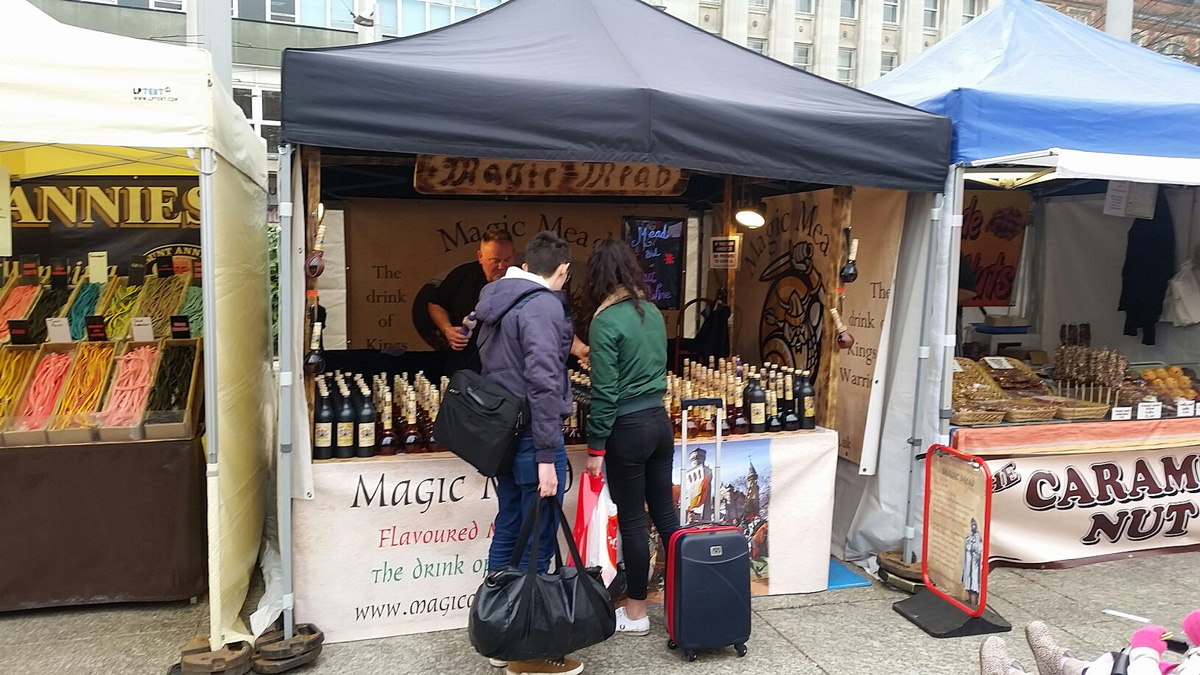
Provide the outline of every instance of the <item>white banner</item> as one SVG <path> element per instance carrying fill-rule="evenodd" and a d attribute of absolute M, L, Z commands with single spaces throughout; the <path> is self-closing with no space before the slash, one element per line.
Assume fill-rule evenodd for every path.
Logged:
<path fill-rule="evenodd" d="M 320 625 L 330 643 L 465 627 L 476 589 L 484 576 L 496 508 L 493 487 L 465 463 L 447 454 L 323 462 L 313 465 L 315 499 L 293 502 L 296 620 Z M 827 588 L 837 441 L 835 431 L 748 437 L 725 442 L 720 472 L 719 515 L 746 530 L 753 561 L 754 592 L 761 595 L 819 591 Z M 572 451 L 569 489 L 563 504 L 571 526 L 574 521 L 578 479 L 587 455 Z M 688 467 L 697 461 L 711 467 L 715 459 L 711 442 L 700 445 L 705 455 L 689 452 Z M 665 561 L 655 558 L 651 601 L 658 597 Z M 773 541 L 768 542 L 768 516 L 777 516 L 784 525 Z"/>
<path fill-rule="evenodd" d="M 990 560 L 994 563 L 1042 563 L 1090 559 L 1152 549 L 1200 545 L 1200 528 L 1194 520 L 1200 513 L 1200 445 L 1150 450 L 991 458 L 987 462 L 993 478 Z"/>

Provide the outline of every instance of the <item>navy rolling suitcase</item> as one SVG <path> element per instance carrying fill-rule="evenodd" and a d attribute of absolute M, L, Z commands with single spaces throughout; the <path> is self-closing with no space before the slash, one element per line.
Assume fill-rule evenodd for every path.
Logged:
<path fill-rule="evenodd" d="M 689 662 L 697 659 L 697 650 L 733 646 L 739 656 L 744 656 L 751 631 L 750 580 L 750 564 L 747 540 L 738 528 L 705 523 L 687 526 L 685 498 L 687 491 L 687 411 L 692 407 L 715 406 L 722 415 L 721 399 L 695 399 L 682 401 L 683 413 L 682 452 L 684 456 L 680 503 L 681 528 L 672 535 L 667 547 L 667 572 L 665 590 L 665 607 L 670 649 L 682 648 Z M 708 480 L 714 503 L 712 513 L 716 514 L 716 495 L 720 485 L 721 430 L 718 420 L 713 474 Z"/>

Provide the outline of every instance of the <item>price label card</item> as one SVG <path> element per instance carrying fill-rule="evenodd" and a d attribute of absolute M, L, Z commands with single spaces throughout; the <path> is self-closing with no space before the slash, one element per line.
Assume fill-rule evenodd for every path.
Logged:
<path fill-rule="evenodd" d="M 88 253 L 88 280 L 92 283 L 102 284 L 106 282 L 108 277 L 108 255 L 106 251 L 96 251 Z"/>
<path fill-rule="evenodd" d="M 1131 420 L 1132 416 L 1133 408 L 1128 406 L 1119 406 L 1117 407 L 1113 407 L 1111 411 L 1111 419 L 1116 421 Z"/>
<path fill-rule="evenodd" d="M 72 341 L 68 318 L 55 317 L 57 318 L 47 318 L 46 323 L 48 334 L 48 341 L 52 343 L 66 343 Z"/>
<path fill-rule="evenodd" d="M 1142 420 L 1161 419 L 1163 406 L 1161 402 L 1143 402 L 1138 404 L 1137 409 L 1137 419 Z"/>
<path fill-rule="evenodd" d="M 151 319 L 148 317 L 133 317 L 131 321 L 132 334 L 133 340 L 141 342 L 153 341 L 155 339 Z"/>
<path fill-rule="evenodd" d="M 85 328 L 88 341 L 106 341 L 108 338 L 105 325 L 104 317 L 99 315 L 90 315 L 85 317 Z"/>
<path fill-rule="evenodd" d="M 952 368 L 952 372 L 957 373 L 964 372 L 964 368 L 960 365 L 956 359 L 951 361 Z"/>
<path fill-rule="evenodd" d="M 1192 417 L 1196 415 L 1196 405 L 1195 401 L 1189 400 L 1182 400 L 1182 399 L 1177 402 L 1177 417 Z"/>
<path fill-rule="evenodd" d="M 8 321 L 10 341 L 15 345 L 22 345 L 33 344 L 30 339 L 29 330 L 29 321 L 24 319 Z"/>
<path fill-rule="evenodd" d="M 1013 367 L 1006 357 L 985 357 L 984 360 L 991 368 L 999 370 L 1012 369 Z"/>
<path fill-rule="evenodd" d="M 187 339 L 191 337 L 190 323 L 188 317 L 184 315 L 172 315 L 170 319 L 172 338 L 177 339 Z"/>

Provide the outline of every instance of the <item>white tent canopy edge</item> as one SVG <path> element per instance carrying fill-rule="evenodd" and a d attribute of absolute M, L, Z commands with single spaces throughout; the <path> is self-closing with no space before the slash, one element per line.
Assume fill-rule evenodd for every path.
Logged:
<path fill-rule="evenodd" d="M 67 175 L 102 165 L 119 166 L 149 155 L 151 164 L 185 156 L 198 173 L 202 201 L 201 234 L 206 337 L 204 357 L 209 530 L 210 640 L 214 647 L 249 638 L 239 616 L 261 539 L 270 459 L 269 430 L 275 428 L 270 381 L 270 332 L 265 229 L 267 176 L 266 148 L 215 76 L 210 55 L 202 50 L 122 37 L 60 24 L 23 0 L 0 1 L 0 150 L 25 152 L 61 147 L 77 151 L 78 163 L 56 167 L 53 175 Z M 219 330 L 227 324 L 237 329 Z"/>

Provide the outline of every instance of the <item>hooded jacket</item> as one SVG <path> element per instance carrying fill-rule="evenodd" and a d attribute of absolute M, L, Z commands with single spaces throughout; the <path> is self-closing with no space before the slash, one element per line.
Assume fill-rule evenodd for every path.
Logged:
<path fill-rule="evenodd" d="M 537 463 L 555 463 L 557 449 L 562 445 L 562 422 L 572 412 L 572 396 L 565 368 L 575 332 L 561 292 L 540 292 L 523 300 L 498 322 L 502 313 L 524 293 L 546 287 L 543 281 L 518 268 L 510 268 L 505 277 L 484 287 L 475 311 L 480 324 L 479 338 L 482 373 L 514 394 L 526 398 L 531 414 L 531 426 Z"/>

